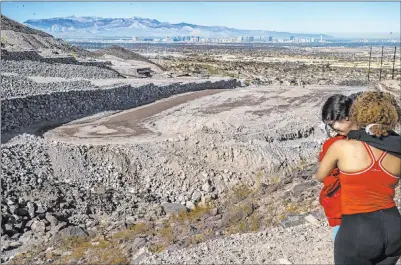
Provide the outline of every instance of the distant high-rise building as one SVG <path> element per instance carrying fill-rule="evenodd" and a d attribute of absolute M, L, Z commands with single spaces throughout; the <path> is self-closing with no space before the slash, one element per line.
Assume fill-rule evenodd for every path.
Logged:
<path fill-rule="evenodd" d="M 273 37 L 271 36 L 269 36 L 268 40 L 269 42 L 273 42 Z"/>
<path fill-rule="evenodd" d="M 135 42 L 137 41 L 137 37 L 132 37 L 132 41 Z"/>
<path fill-rule="evenodd" d="M 294 36 L 290 36 L 290 41 L 294 41 L 295 37 Z"/>
<path fill-rule="evenodd" d="M 321 34 L 320 42 L 323 42 L 323 36 Z"/>
<path fill-rule="evenodd" d="M 249 42 L 253 42 L 254 41 L 254 37 L 249 37 L 248 41 L 249 39 Z"/>

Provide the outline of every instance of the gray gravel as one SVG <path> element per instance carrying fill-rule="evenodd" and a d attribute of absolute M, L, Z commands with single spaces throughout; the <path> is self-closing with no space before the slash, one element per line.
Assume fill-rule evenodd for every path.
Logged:
<path fill-rule="evenodd" d="M 131 221 L 135 221 L 140 218 L 159 216 L 163 213 L 159 199 L 145 189 L 134 189 L 128 193 L 119 176 L 115 175 L 113 179 L 102 184 L 96 184 L 86 188 L 78 181 L 68 181 L 61 175 L 53 171 L 53 165 L 58 164 L 48 154 L 55 150 L 50 149 L 51 143 L 42 138 L 26 134 L 14 138 L 6 144 L 2 144 L 1 161 L 2 179 L 1 177 L 2 192 L 1 213 L 3 218 L 1 222 L 2 236 L 2 249 L 4 257 L 13 253 L 13 249 L 31 244 L 47 241 L 60 233 L 65 236 L 64 228 L 78 226 L 82 227 L 83 231 L 87 231 L 97 225 L 103 216 L 107 215 L 111 222 L 116 225 L 124 226 L 126 217 L 131 217 Z M 93 174 L 93 179 L 98 180 L 99 174 Z M 107 172 L 107 169 L 102 168 L 103 173 Z M 88 165 L 91 171 L 95 168 Z"/>
<path fill-rule="evenodd" d="M 23 60 L 25 61 L 14 61 L 9 60 L 1 62 L 2 66 L 2 71 L 6 72 L 15 73 L 24 76 L 36 76 L 53 77 L 74 78 L 78 78 L 78 77 L 90 79 L 115 78 L 121 77 L 117 72 L 103 68 L 92 66 L 88 66 L 69 64 L 57 64 L 59 63 L 51 64 L 42 62 Z"/>
<path fill-rule="evenodd" d="M 38 83 L 27 78 L 22 76 L 14 75 L 8 75 L 2 74 L 1 77 L 1 99 L 16 97 L 45 94 L 53 92 L 64 92 L 74 90 L 87 90 L 94 89 L 94 87 L 90 81 L 86 80 L 79 80 L 58 82 Z"/>
<path fill-rule="evenodd" d="M 225 237 L 203 243 L 191 248 L 175 250 L 167 250 L 159 254 L 149 255 L 138 262 L 140 264 L 330 264 L 334 263 L 333 252 L 333 243 L 330 228 L 326 225 L 317 226 L 308 223 L 287 229 L 279 227 L 256 233 L 240 234 L 236 234 L 229 237 Z"/>

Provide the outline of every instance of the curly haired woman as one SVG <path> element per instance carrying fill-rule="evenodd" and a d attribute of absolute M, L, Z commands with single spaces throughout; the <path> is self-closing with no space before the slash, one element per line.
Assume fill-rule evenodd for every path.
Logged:
<path fill-rule="evenodd" d="M 322 181 L 337 166 L 340 172 L 339 176 L 342 190 L 341 197 L 341 205 L 342 217 L 341 226 L 335 239 L 335 264 L 395 264 L 401 255 L 401 215 L 395 204 L 394 197 L 401 173 L 401 159 L 389 153 L 364 142 L 352 139 L 337 140 L 331 145 L 324 157 L 315 176 L 317 180 Z M 372 135 L 382 138 L 389 137 L 399 121 L 398 110 L 394 97 L 390 94 L 381 92 L 364 92 L 352 103 L 349 119 L 359 127 L 363 128 Z M 340 129 L 334 120 L 331 126 L 335 129 Z"/>

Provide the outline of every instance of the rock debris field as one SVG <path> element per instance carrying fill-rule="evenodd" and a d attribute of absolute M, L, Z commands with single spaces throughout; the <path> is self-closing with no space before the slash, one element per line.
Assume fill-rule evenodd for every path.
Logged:
<path fill-rule="evenodd" d="M 318 149 L 325 136 L 319 124 L 319 109 L 323 101 L 333 93 L 350 93 L 364 88 L 319 86 L 301 87 L 278 87 L 270 86 L 227 89 L 206 90 L 175 95 L 138 108 L 93 114 L 47 130 L 41 135 L 21 134 L 2 144 L 3 196 L 2 208 L 3 254 L 5 260 L 39 242 L 52 242 L 56 237 L 92 234 L 106 215 L 112 228 L 142 221 L 163 218 L 168 210 L 165 203 L 177 204 L 191 210 L 199 201 L 223 199 L 234 185 L 255 185 L 255 172 L 262 170 L 264 174 L 262 182 L 269 182 L 269 177 L 296 166 L 303 161 L 314 160 Z M 205 242 L 194 248 L 162 252 L 153 256 L 142 255 L 144 263 L 190 263 L 195 260 L 201 263 L 210 263 L 204 249 L 220 249 L 220 263 L 242 263 L 309 262 L 320 263 L 323 255 L 330 263 L 330 230 L 326 227 L 308 232 L 311 240 L 320 246 L 325 254 L 313 255 L 306 251 L 298 254 L 293 247 L 284 247 L 285 237 L 295 245 L 294 239 L 300 240 L 295 231 L 303 227 L 272 230 L 271 237 L 255 233 L 218 238 Z M 21 74 L 20 70 L 16 71 L 7 68 L 10 74 L 5 77 L 11 79 Z M 14 89 L 10 90 L 16 95 L 28 97 L 28 91 Z M 325 235 L 320 241 L 313 236 L 320 231 Z M 279 238 L 283 244 L 283 248 L 275 241 Z M 133 261 L 139 253 L 132 252 Z M 250 248 L 257 243 L 258 248 Z"/>
<path fill-rule="evenodd" d="M 160 73 L 149 79 L 140 79 L 123 75 L 101 59 L 93 59 L 98 65 L 84 65 L 79 60 L 53 63 L 35 59 L 25 60 L 10 55 L 2 63 L 2 139 L 1 148 L 2 192 L 1 213 L 2 262 L 9 264 L 93 264 L 97 263 L 128 264 L 184 263 L 189 264 L 333 264 L 333 247 L 331 233 L 318 202 L 319 185 L 310 179 L 316 167 L 317 154 L 326 136 L 319 120 L 322 103 L 334 93 L 348 94 L 369 89 L 358 86 L 313 85 L 299 86 L 242 86 L 240 81 L 229 78 L 174 77 L 165 79 Z M 141 65 L 153 63 L 141 60 Z M 118 68 L 124 67 L 120 60 Z"/>

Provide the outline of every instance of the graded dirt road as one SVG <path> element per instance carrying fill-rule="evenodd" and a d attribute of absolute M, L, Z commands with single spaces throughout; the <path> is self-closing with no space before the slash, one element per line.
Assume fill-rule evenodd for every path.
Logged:
<path fill-rule="evenodd" d="M 161 112 L 178 105 L 183 104 L 201 97 L 218 93 L 220 93 L 227 90 L 204 90 L 171 97 L 167 99 L 157 101 L 156 103 L 151 104 L 141 107 L 125 111 L 97 120 L 86 123 L 82 122 L 71 125 L 64 126 L 56 130 L 59 133 L 63 135 L 68 136 L 83 138 L 121 137 L 136 136 L 144 134 L 150 134 L 153 132 L 142 125 L 149 118 Z"/>

